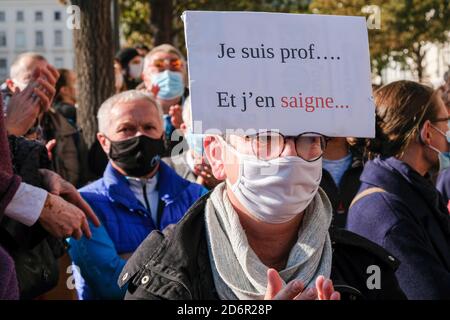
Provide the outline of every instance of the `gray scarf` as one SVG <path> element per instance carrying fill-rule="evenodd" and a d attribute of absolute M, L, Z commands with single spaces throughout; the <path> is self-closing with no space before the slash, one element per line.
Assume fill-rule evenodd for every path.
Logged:
<path fill-rule="evenodd" d="M 215 285 L 219 295 L 223 299 L 262 299 L 266 293 L 268 267 L 263 264 L 249 245 L 244 231 L 240 223 L 238 215 L 232 206 L 227 196 L 224 182 L 215 188 L 207 202 L 205 213 L 207 236 Z M 330 202 L 320 187 L 311 204 L 306 209 L 301 226 L 299 230 L 297 243 L 292 247 L 285 270 L 278 272 L 286 284 L 291 280 L 298 279 L 309 287 L 314 286 L 315 279 L 320 275 L 330 278 L 332 254 L 330 238 L 328 232 L 332 217 L 332 210 Z"/>

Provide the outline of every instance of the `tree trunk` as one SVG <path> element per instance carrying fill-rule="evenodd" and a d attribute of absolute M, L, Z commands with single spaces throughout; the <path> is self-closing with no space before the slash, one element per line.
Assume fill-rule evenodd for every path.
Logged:
<path fill-rule="evenodd" d="M 172 43 L 173 15 L 173 0 L 150 0 L 150 8 L 151 12 L 150 21 L 151 28 L 153 35 L 153 47 L 164 43 Z"/>
<path fill-rule="evenodd" d="M 103 102 L 114 93 L 113 52 L 113 43 L 111 23 L 111 0 L 71 0 L 72 4 L 80 7 L 80 28 L 74 30 L 75 63 L 78 81 L 79 98 L 78 102 L 79 106 L 77 117 L 78 125 L 82 128 L 84 137 L 89 147 L 94 143 L 98 129 L 96 116 L 101 103 Z"/>
<path fill-rule="evenodd" d="M 118 0 L 112 0 L 112 23 L 113 35 L 114 53 L 118 52 L 120 49 L 120 11 L 119 7 Z"/>
<path fill-rule="evenodd" d="M 416 68 L 417 75 L 418 79 L 418 82 L 423 82 L 423 81 L 425 77 L 425 71 L 424 60 L 426 53 L 421 44 L 417 44 L 417 46 L 414 46 L 413 54 L 413 58 Z"/>

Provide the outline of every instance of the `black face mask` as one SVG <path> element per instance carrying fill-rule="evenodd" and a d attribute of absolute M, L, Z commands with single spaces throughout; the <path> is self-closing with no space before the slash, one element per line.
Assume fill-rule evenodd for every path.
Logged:
<path fill-rule="evenodd" d="M 164 142 L 162 137 L 158 139 L 154 139 L 145 135 L 141 135 L 126 140 L 118 141 L 110 141 L 111 143 L 109 154 L 109 158 L 128 175 L 134 177 L 141 177 L 145 176 L 155 169 L 159 163 L 162 155 L 164 152 Z"/>

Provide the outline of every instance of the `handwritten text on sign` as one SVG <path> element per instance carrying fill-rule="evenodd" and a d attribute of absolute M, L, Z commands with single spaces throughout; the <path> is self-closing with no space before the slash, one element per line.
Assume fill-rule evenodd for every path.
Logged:
<path fill-rule="evenodd" d="M 238 12 L 199 12 L 187 11 L 184 16 L 188 56 L 193 122 L 202 121 L 202 132 L 217 128 L 224 132 L 228 129 L 277 129 L 288 135 L 296 135 L 303 132 L 317 132 L 330 136 L 348 136 L 373 137 L 375 116 L 371 93 L 369 54 L 365 18 L 332 16 Z"/>

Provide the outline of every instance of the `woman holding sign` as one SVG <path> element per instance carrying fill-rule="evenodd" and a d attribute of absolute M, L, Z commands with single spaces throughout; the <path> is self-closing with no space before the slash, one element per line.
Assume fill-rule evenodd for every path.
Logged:
<path fill-rule="evenodd" d="M 367 163 L 361 177 L 362 184 L 359 193 L 354 200 L 350 209 L 347 222 L 347 228 L 379 244 L 396 256 L 402 262 L 396 273 L 399 283 L 409 299 L 450 299 L 450 218 L 444 201 L 429 179 L 429 172 L 446 169 L 450 163 L 449 151 L 450 131 L 448 125 L 449 114 L 441 98 L 430 88 L 414 82 L 406 81 L 398 81 L 385 86 L 375 92 L 376 111 L 378 118 L 376 139 L 369 141 L 368 150 L 372 160 Z"/>
<path fill-rule="evenodd" d="M 245 136 L 233 134 L 222 136 L 206 135 L 204 144 L 206 156 L 216 179 L 225 181 L 197 201 L 188 211 L 182 221 L 160 233 L 151 233 L 129 260 L 119 278 L 119 286 L 123 287 L 128 284 L 126 299 L 220 299 L 224 300 L 261 299 L 314 300 L 365 299 L 400 299 L 404 297 L 394 276 L 398 261 L 376 244 L 345 230 L 331 229 L 332 207 L 324 192 L 319 187 L 322 171 L 322 157 L 326 144 L 325 137 L 318 134 L 304 133 L 294 136 L 286 136 L 274 131 L 261 131 L 255 135 Z"/>

